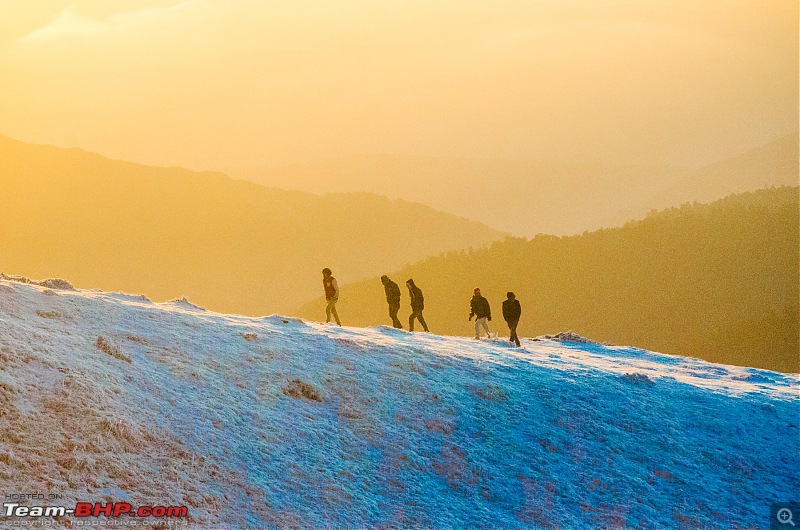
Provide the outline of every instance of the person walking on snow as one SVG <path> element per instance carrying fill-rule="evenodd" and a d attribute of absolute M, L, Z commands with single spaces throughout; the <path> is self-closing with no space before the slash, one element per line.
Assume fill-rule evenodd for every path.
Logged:
<path fill-rule="evenodd" d="M 476 287 L 472 298 L 470 302 L 471 310 L 469 317 L 469 321 L 474 316 L 476 317 L 475 326 L 475 338 L 477 341 L 481 337 L 480 327 L 484 328 L 487 334 L 487 337 L 492 337 L 486 320 L 491 321 L 491 312 L 488 300 L 481 295 L 480 289 Z"/>
<path fill-rule="evenodd" d="M 502 308 L 503 316 L 508 325 L 510 332 L 510 336 L 509 340 L 515 343 L 517 347 L 520 347 L 520 342 L 516 330 L 521 314 L 521 307 L 513 292 L 507 292 L 507 300 L 503 301 Z"/>
<path fill-rule="evenodd" d="M 406 283 L 409 290 L 412 312 L 409 318 L 409 331 L 414 331 L 414 320 L 415 318 L 422 324 L 424 331 L 428 332 L 429 330 L 422 314 L 424 307 L 424 298 L 421 289 L 415 285 L 413 279 L 409 279 Z"/>
<path fill-rule="evenodd" d="M 386 298 L 389 308 L 389 315 L 392 321 L 394 328 L 403 329 L 402 325 L 397 316 L 400 306 L 400 302 L 401 294 L 398 285 L 385 275 L 380 277 L 385 289 Z"/>
<path fill-rule="evenodd" d="M 338 326 L 342 326 L 341 325 L 335 305 L 337 303 L 339 295 L 339 290 L 337 281 L 332 275 L 332 271 L 327 267 L 322 270 L 324 291 L 327 302 L 326 311 L 326 323 L 330 323 L 331 316 L 332 314 Z"/>

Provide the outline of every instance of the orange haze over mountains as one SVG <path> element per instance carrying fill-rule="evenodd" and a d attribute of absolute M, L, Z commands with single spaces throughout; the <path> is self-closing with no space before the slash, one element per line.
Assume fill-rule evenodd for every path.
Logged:
<path fill-rule="evenodd" d="M 537 234 L 571 235 L 603 227 L 613 227 L 643 216 L 649 211 L 693 201 L 710 202 L 729 195 L 771 186 L 792 186 L 798 183 L 798 132 L 786 136 L 732 157 L 695 170 L 666 166 L 609 166 L 585 164 L 545 163 L 532 160 L 507 161 L 470 159 L 383 157 L 350 157 L 317 164 L 255 169 L 230 170 L 230 174 L 272 186 L 321 193 L 331 191 L 368 191 L 425 204 L 446 212 L 470 218 L 515 235 L 531 237 Z"/>
<path fill-rule="evenodd" d="M 386 272 L 416 270 L 439 253 L 483 247 L 509 234 L 530 238 L 538 233 L 573 234 L 643 218 L 649 210 L 798 182 L 798 0 L 539 0 L 370 2 L 365 0 L 268 2 L 261 0 L 0 0 L 0 72 L 0 194 L 0 272 L 36 277 L 62 276 L 79 286 L 141 292 L 159 300 L 183 296 L 215 310 L 258 315 L 297 308 L 319 296 L 321 267 L 330 266 L 343 288 Z M 440 268 L 470 286 L 476 271 Z M 761 320 L 744 319 L 726 325 L 749 332 Z M 680 300 L 658 315 L 678 314 L 689 303 Z M 570 305 L 555 323 L 575 321 Z M 481 261 L 499 279 L 512 274 Z M 736 237 L 733 223 L 715 236 Z M 527 293 L 544 279 L 530 274 Z M 789 310 L 769 321 L 786 333 L 780 323 Z M 643 237 L 640 250 L 659 242 Z M 675 234 L 695 221 L 688 215 Z M 528 271 L 532 259 L 513 264 Z"/>
<path fill-rule="evenodd" d="M 319 293 L 322 267 L 330 266 L 342 283 L 363 279 L 445 251 L 482 246 L 503 236 L 489 227 L 416 204 L 365 193 L 317 195 L 269 188 L 210 172 L 198 173 L 179 168 L 159 168 L 113 160 L 80 150 L 26 144 L 0 136 L 0 272 L 36 277 L 65 277 L 80 287 L 147 294 L 158 301 L 184 296 L 213 310 L 258 315 L 288 311 Z"/>

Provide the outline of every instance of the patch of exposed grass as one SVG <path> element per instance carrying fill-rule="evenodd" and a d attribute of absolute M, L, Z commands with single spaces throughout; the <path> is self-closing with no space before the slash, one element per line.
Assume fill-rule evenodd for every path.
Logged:
<path fill-rule="evenodd" d="M 47 311 L 37 310 L 36 313 L 39 316 L 43 318 L 54 319 L 58 319 L 62 317 L 63 316 L 61 313 L 53 311 Z"/>
<path fill-rule="evenodd" d="M 305 399 L 311 401 L 320 402 L 324 401 L 319 390 L 309 383 L 306 382 L 299 379 L 293 379 L 286 384 L 282 389 L 283 393 L 288 396 L 298 399 Z"/>
<path fill-rule="evenodd" d="M 101 336 L 98 336 L 96 343 L 96 347 L 105 353 L 113 357 L 126 362 L 130 363 L 132 362 L 131 358 L 124 354 L 120 351 L 119 347 L 109 342 Z"/>

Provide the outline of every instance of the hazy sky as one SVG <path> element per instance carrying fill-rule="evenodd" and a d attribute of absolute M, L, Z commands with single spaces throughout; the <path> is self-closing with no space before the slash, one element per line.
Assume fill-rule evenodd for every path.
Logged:
<path fill-rule="evenodd" d="M 353 0 L 184 0 L 0 0 L 0 133 L 26 141 L 81 147 L 117 158 L 153 164 L 206 169 L 313 161 L 344 155 L 376 153 L 493 158 L 527 158 L 595 162 L 703 164 L 724 157 L 798 129 L 798 0 L 411 0 L 396 2 Z"/>

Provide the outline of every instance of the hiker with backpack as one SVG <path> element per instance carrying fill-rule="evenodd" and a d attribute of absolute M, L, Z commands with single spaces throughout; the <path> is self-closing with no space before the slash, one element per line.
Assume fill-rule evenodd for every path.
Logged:
<path fill-rule="evenodd" d="M 380 277 L 385 289 L 386 298 L 389 308 L 389 315 L 392 321 L 394 328 L 403 329 L 402 325 L 397 316 L 400 306 L 400 302 L 401 294 L 398 285 L 385 275 Z"/>
<path fill-rule="evenodd" d="M 517 347 L 520 347 L 520 342 L 516 330 L 521 314 L 521 306 L 518 300 L 516 300 L 514 292 L 507 292 L 507 299 L 502 304 L 502 308 L 503 316 L 508 325 L 510 332 L 510 341 L 515 343 Z"/>
<path fill-rule="evenodd" d="M 341 326 L 338 314 L 335 305 L 337 303 L 339 296 L 339 290 L 337 281 L 332 275 L 332 271 L 327 267 L 322 270 L 323 278 L 322 282 L 327 303 L 326 310 L 326 323 L 330 323 L 331 316 L 332 314 L 337 325 Z"/>
<path fill-rule="evenodd" d="M 471 311 L 468 319 L 471 320 L 474 315 L 476 317 L 475 324 L 475 339 L 479 340 L 481 336 L 480 328 L 483 327 L 487 333 L 487 337 L 492 337 L 486 320 L 491 321 L 491 311 L 488 300 L 481 295 L 480 289 L 476 287 L 473 292 L 473 296 L 470 302 Z"/>
<path fill-rule="evenodd" d="M 424 307 L 424 298 L 421 289 L 415 285 L 413 279 L 410 279 L 405 283 L 409 290 L 412 312 L 409 318 L 409 331 L 414 331 L 414 319 L 416 318 L 422 325 L 425 332 L 428 332 L 429 330 L 422 314 Z"/>

